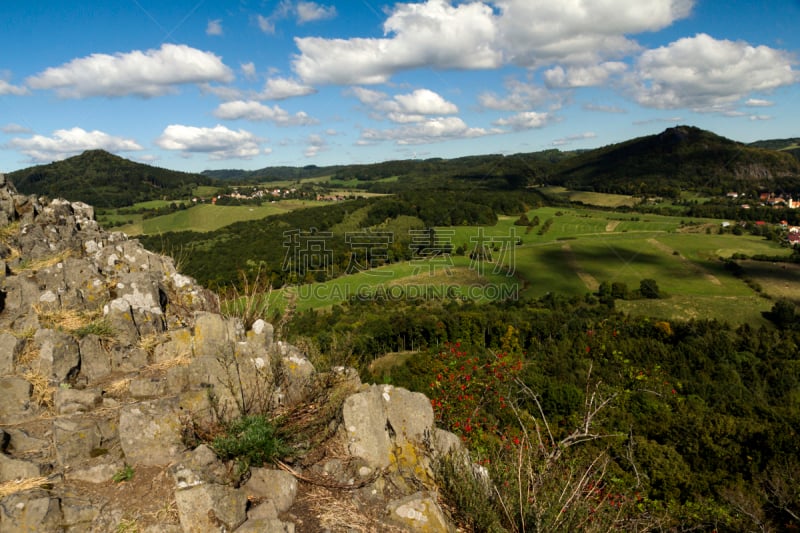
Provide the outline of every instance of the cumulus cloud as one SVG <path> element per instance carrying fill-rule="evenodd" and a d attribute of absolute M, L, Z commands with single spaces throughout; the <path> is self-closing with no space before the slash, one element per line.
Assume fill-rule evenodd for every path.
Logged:
<path fill-rule="evenodd" d="M 246 79 L 252 80 L 256 78 L 256 68 L 254 62 L 249 62 L 240 64 L 240 68 Z"/>
<path fill-rule="evenodd" d="M 159 138 L 154 142 L 162 149 L 181 152 L 185 156 L 189 156 L 195 153 L 207 154 L 210 158 L 215 160 L 239 158 L 244 159 L 249 159 L 265 152 L 260 149 L 261 140 L 250 132 L 243 130 L 233 131 L 221 125 L 217 125 L 213 128 L 197 127 L 173 124 L 166 127 Z"/>
<path fill-rule="evenodd" d="M 552 142 L 552 146 L 561 146 L 565 145 L 570 144 L 575 141 L 591 139 L 597 136 L 595 132 L 586 132 L 577 134 L 558 139 Z"/>
<path fill-rule="evenodd" d="M 15 86 L 4 80 L 0 78 L 0 96 L 8 94 L 13 95 L 23 95 L 27 94 L 28 90 L 24 87 L 19 86 Z"/>
<path fill-rule="evenodd" d="M 326 6 L 310 1 L 300 1 L 295 4 L 290 0 L 282 0 L 269 16 L 257 15 L 255 20 L 262 32 L 269 34 L 274 34 L 276 23 L 287 18 L 294 17 L 298 24 L 303 24 L 316 21 L 335 18 L 337 14 L 335 6 Z"/>
<path fill-rule="evenodd" d="M 29 138 L 14 138 L 9 142 L 9 146 L 22 152 L 36 161 L 46 162 L 63 159 L 70 156 L 79 154 L 86 150 L 101 149 L 111 152 L 121 152 L 138 151 L 143 149 L 136 141 L 110 135 L 99 130 L 87 131 L 78 127 L 70 129 L 63 129 L 54 131 L 51 137 L 40 135 L 34 135 Z"/>
<path fill-rule="evenodd" d="M 434 115 L 450 115 L 458 112 L 458 106 L 444 99 L 437 93 L 428 89 L 418 89 L 410 93 L 397 95 L 390 97 L 385 93 L 360 87 L 353 87 L 349 92 L 372 111 L 373 118 L 380 119 L 385 117 L 394 122 L 401 123 L 424 122 L 427 116 Z"/>
<path fill-rule="evenodd" d="M 119 97 L 130 95 L 152 97 L 174 92 L 176 85 L 191 83 L 230 82 L 233 78 L 232 72 L 216 54 L 195 49 L 185 45 L 163 44 L 160 49 L 116 54 L 93 54 L 87 57 L 75 59 L 59 67 L 52 67 L 27 79 L 27 84 L 34 89 L 55 89 L 58 95 L 65 98 L 82 98 L 94 96 Z"/>
<path fill-rule="evenodd" d="M 305 113 L 301 111 L 293 115 L 278 106 L 267 106 L 255 101 L 236 100 L 231 102 L 226 102 L 222 104 L 214 111 L 214 115 L 218 118 L 226 120 L 237 120 L 241 119 L 260 122 L 271 122 L 279 126 L 290 126 L 309 125 L 317 123 L 317 121 Z"/>
<path fill-rule="evenodd" d="M 7 134 L 25 134 L 32 133 L 32 130 L 28 128 L 18 124 L 14 123 L 9 123 L 0 128 L 0 131 Z"/>
<path fill-rule="evenodd" d="M 479 94 L 478 99 L 480 106 L 486 109 L 509 111 L 521 111 L 541 106 L 556 97 L 555 95 L 543 87 L 533 84 L 525 83 L 515 79 L 509 79 L 504 84 L 507 91 L 506 95 L 500 96 L 493 92 L 486 92 Z"/>
<path fill-rule="evenodd" d="M 798 74 L 792 67 L 794 59 L 786 52 L 765 46 L 754 46 L 742 41 L 718 40 L 702 33 L 692 37 L 680 39 L 666 46 L 644 52 L 637 62 L 635 76 L 631 79 L 632 87 L 631 92 L 636 101 L 645 106 L 664 109 L 684 107 L 702 111 L 723 110 L 751 93 L 768 91 L 798 82 Z"/>
<path fill-rule="evenodd" d="M 221 23 L 221 19 L 209 20 L 206 30 L 206 34 L 210 36 L 219 36 L 223 35 L 223 29 Z"/>
<path fill-rule="evenodd" d="M 553 118 L 551 114 L 531 111 L 518 113 L 509 117 L 499 119 L 494 122 L 494 125 L 502 127 L 509 127 L 514 131 L 522 131 L 532 129 L 537 129 L 542 127 L 549 123 Z"/>
<path fill-rule="evenodd" d="M 304 151 L 304 155 L 309 158 L 314 157 L 321 151 L 325 150 L 327 147 L 327 141 L 321 136 L 317 134 L 311 134 L 307 139 L 307 146 Z"/>
<path fill-rule="evenodd" d="M 335 18 L 337 13 L 334 6 L 327 7 L 313 2 L 302 1 L 298 2 L 296 7 L 297 21 L 301 24 L 314 21 Z"/>
<path fill-rule="evenodd" d="M 448 0 L 429 0 L 421 3 L 400 3 L 393 8 L 383 26 L 385 36 L 381 38 L 328 39 L 313 37 L 295 39 L 299 52 L 293 63 L 294 71 L 306 82 L 349 85 L 385 83 L 395 72 L 422 67 L 441 69 L 487 69 L 511 63 L 530 68 L 559 64 L 571 67 L 589 67 L 640 51 L 640 45 L 626 36 L 638 33 L 659 30 L 690 14 L 694 0 L 619 0 L 554 2 L 550 0 L 497 0 L 493 2 L 452 2 Z M 600 70 L 564 72 L 564 82 L 580 87 L 595 83 L 612 73 L 608 65 Z"/>
<path fill-rule="evenodd" d="M 270 18 L 259 14 L 256 17 L 256 22 L 258 26 L 261 31 L 267 34 L 275 34 L 275 25 L 274 21 Z"/>
<path fill-rule="evenodd" d="M 496 4 L 500 11 L 497 23 L 500 41 L 498 45 L 503 49 L 507 61 L 523 66 L 534 67 L 557 63 L 568 64 L 595 64 L 609 58 L 617 58 L 638 50 L 639 45 L 625 36 L 628 35 L 661 29 L 690 14 L 694 0 L 605 0 L 601 2 L 581 0 L 556 2 L 549 0 L 497 0 Z"/>
<path fill-rule="evenodd" d="M 457 117 L 436 117 L 414 124 L 386 130 L 368 129 L 363 130 L 358 144 L 366 144 L 390 140 L 400 145 L 421 144 L 457 139 L 478 137 L 501 132 L 497 130 L 488 130 L 481 128 L 471 128 L 461 119 Z"/>
<path fill-rule="evenodd" d="M 750 107 L 770 107 L 774 105 L 774 102 L 768 100 L 751 98 L 745 102 L 745 106 Z"/>
<path fill-rule="evenodd" d="M 279 100 L 300 96 L 303 96 L 316 93 L 316 89 L 293 79 L 277 77 L 268 79 L 266 83 L 263 91 L 260 96 L 262 99 Z"/>
<path fill-rule="evenodd" d="M 398 4 L 383 25 L 384 33 L 390 37 L 380 38 L 328 39 L 315 37 L 295 38 L 300 54 L 292 61 L 295 72 L 307 83 L 354 85 L 384 83 L 396 72 L 425 66 L 442 69 L 481 69 L 498 67 L 502 62 L 501 53 L 491 46 L 496 37 L 496 28 L 492 7 L 479 2 L 466 3 L 453 6 L 446 0 L 430 0 L 424 3 Z"/>
<path fill-rule="evenodd" d="M 561 66 L 557 66 L 544 72 L 544 77 L 546 85 L 551 88 L 566 88 L 589 87 L 602 85 L 606 83 L 611 76 L 624 72 L 627 67 L 623 62 L 604 62 L 596 65 L 576 67 L 569 67 L 565 69 Z"/>
<path fill-rule="evenodd" d="M 587 103 L 582 106 L 584 110 L 597 112 L 612 113 L 620 114 L 627 113 L 627 110 L 624 109 L 617 106 L 595 104 L 591 103 Z"/>

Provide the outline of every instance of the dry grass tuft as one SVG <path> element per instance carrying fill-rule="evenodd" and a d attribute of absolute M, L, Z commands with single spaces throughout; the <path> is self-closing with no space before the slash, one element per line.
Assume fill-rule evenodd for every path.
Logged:
<path fill-rule="evenodd" d="M 72 255 L 72 250 L 64 250 L 52 256 L 35 260 L 25 261 L 19 265 L 19 270 L 24 271 L 37 271 L 54 266 L 55 265 L 62 262 Z"/>
<path fill-rule="evenodd" d="M 46 310 L 42 306 L 34 305 L 33 307 L 41 324 L 47 328 L 60 330 L 81 338 L 91 334 L 106 339 L 112 339 L 115 333 L 113 327 L 102 315 L 102 311 L 98 310 L 93 311 L 68 309 Z"/>
<path fill-rule="evenodd" d="M 127 378 L 123 378 L 113 382 L 107 387 L 104 390 L 107 396 L 114 397 L 119 397 L 125 395 L 129 391 L 129 387 L 131 379 Z"/>
<path fill-rule="evenodd" d="M 53 408 L 53 396 L 55 391 L 55 387 L 51 386 L 49 379 L 38 370 L 28 370 L 23 374 L 23 378 L 31 384 L 33 389 L 32 394 L 32 398 L 36 404 L 46 409 Z"/>
<path fill-rule="evenodd" d="M 319 521 L 321 526 L 330 531 L 343 531 L 365 533 L 371 533 L 379 531 L 393 533 L 398 533 L 405 531 L 380 522 L 361 511 L 349 495 L 339 493 L 320 487 L 312 486 L 303 496 L 303 502 Z"/>
<path fill-rule="evenodd" d="M 192 360 L 187 353 L 180 353 L 177 357 L 156 363 L 150 364 L 142 369 L 142 374 L 163 372 L 172 368 L 183 366 L 188 366 Z"/>
<path fill-rule="evenodd" d="M 44 477 L 38 477 L 34 478 L 30 478 L 5 482 L 0 484 L 0 499 L 4 498 L 10 495 L 38 488 L 48 484 L 49 482 L 48 478 Z"/>
<path fill-rule="evenodd" d="M 156 347 L 164 342 L 162 336 L 157 333 L 152 333 L 139 338 L 138 347 L 144 351 L 149 355 L 147 356 L 152 356 Z"/>
<path fill-rule="evenodd" d="M 24 337 L 25 343 L 23 348 L 17 360 L 17 364 L 25 366 L 30 365 L 39 358 L 39 350 L 36 346 L 31 335 L 30 337 Z"/>
<path fill-rule="evenodd" d="M 0 242 L 8 244 L 11 238 L 15 236 L 19 233 L 20 225 L 21 225 L 20 221 L 15 221 L 0 228 Z"/>

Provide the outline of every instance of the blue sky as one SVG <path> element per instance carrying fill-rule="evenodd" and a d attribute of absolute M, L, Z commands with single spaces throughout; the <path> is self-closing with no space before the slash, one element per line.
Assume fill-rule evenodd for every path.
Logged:
<path fill-rule="evenodd" d="M 3 2 L 0 20 L 0 172 L 74 156 L 87 149 L 101 148 L 130 159 L 184 171 L 290 165 L 366 163 L 385 160 L 596 147 L 657 132 L 677 123 L 695 125 L 739 141 L 800 136 L 799 0 L 500 0 L 379 3 L 373 0 L 325 1 L 112 0 L 75 2 L 35 0 Z"/>

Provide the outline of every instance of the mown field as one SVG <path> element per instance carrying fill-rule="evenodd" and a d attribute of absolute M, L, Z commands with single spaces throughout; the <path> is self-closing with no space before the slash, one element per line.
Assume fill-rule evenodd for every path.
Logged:
<path fill-rule="evenodd" d="M 770 310 L 774 302 L 758 294 L 748 285 L 725 269 L 722 258 L 730 258 L 734 253 L 747 254 L 789 255 L 790 251 L 758 236 L 707 233 L 706 228 L 718 229 L 719 220 L 685 220 L 680 217 L 629 213 L 623 214 L 586 208 L 557 208 L 547 207 L 528 211 L 529 220 L 539 217 L 539 225 L 530 229 L 514 225 L 515 217 L 500 217 L 497 225 L 490 227 L 465 226 L 437 228 L 441 237 L 452 244 L 454 250 L 460 247 L 468 252 L 465 256 L 452 256 L 454 268 L 448 277 L 437 266 L 433 277 L 415 270 L 415 266 L 405 262 L 297 289 L 297 309 L 329 307 L 351 296 L 394 298 L 417 296 L 442 297 L 447 294 L 488 299 L 516 296 L 538 298 L 550 293 L 582 296 L 596 292 L 601 282 L 621 282 L 634 292 L 642 279 L 656 279 L 665 298 L 657 300 L 617 300 L 617 307 L 626 312 L 672 319 L 713 318 L 734 323 L 765 324 L 761 312 Z M 800 272 L 772 271 L 752 264 L 753 274 L 771 296 L 786 295 L 787 278 Z M 492 251 L 492 260 L 470 260 L 468 256 L 480 240 Z M 506 244 L 518 238 L 521 242 L 514 247 Z M 800 288 L 795 287 L 795 297 L 800 298 Z M 546 224 L 549 229 L 540 234 Z M 495 269 L 502 262 L 503 268 Z"/>
<path fill-rule="evenodd" d="M 131 235 L 156 234 L 173 231 L 189 231 L 206 232 L 215 230 L 236 222 L 251 220 L 255 220 L 296 209 L 321 205 L 321 202 L 309 200 L 283 200 L 273 203 L 265 204 L 258 206 L 219 206 L 206 203 L 197 205 L 165 215 L 146 219 L 140 215 L 126 214 L 106 215 L 100 217 L 101 223 L 105 220 L 112 221 L 124 221 L 133 220 L 133 223 L 113 228 Z M 150 209 L 161 207 L 153 202 L 146 202 Z M 167 206 L 170 202 L 158 202 Z M 144 206 L 144 204 L 137 204 L 133 207 Z"/>

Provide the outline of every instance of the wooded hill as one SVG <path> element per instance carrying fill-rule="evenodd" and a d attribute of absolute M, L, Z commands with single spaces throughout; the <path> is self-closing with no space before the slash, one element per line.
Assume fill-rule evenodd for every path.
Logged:
<path fill-rule="evenodd" d="M 210 185 L 214 180 L 201 175 L 174 171 L 134 162 L 101 150 L 89 150 L 80 155 L 45 165 L 36 166 L 6 174 L 20 193 L 41 195 L 53 198 L 61 197 L 73 201 L 82 201 L 97 207 L 120 207 L 155 199 L 185 199 L 191 197 L 193 188 L 199 185 Z"/>
<path fill-rule="evenodd" d="M 590 151 L 562 161 L 547 179 L 550 183 L 577 189 L 587 189 L 603 192 L 640 195 L 644 194 L 676 197 L 681 189 L 701 190 L 719 194 L 729 191 L 774 190 L 800 190 L 800 161 L 786 152 L 742 144 L 695 127 L 679 126 L 670 128 L 659 134 L 638 138 Z"/>
<path fill-rule="evenodd" d="M 99 207 L 117 207 L 154 199 L 185 199 L 196 185 L 236 181 L 250 183 L 330 177 L 331 181 L 320 180 L 314 186 L 351 187 L 381 193 L 426 190 L 518 189 L 533 184 L 562 185 L 573 189 L 626 194 L 676 197 L 682 189 L 698 190 L 712 194 L 723 194 L 728 191 L 751 192 L 779 190 L 790 193 L 800 193 L 800 162 L 792 153 L 795 139 L 767 141 L 746 145 L 691 126 L 677 126 L 663 132 L 588 151 L 564 152 L 554 149 L 531 153 L 478 155 L 451 159 L 401 160 L 355 165 L 288 167 L 269 167 L 252 171 L 227 169 L 194 174 L 173 171 L 133 162 L 100 150 L 93 150 L 65 160 L 13 172 L 8 176 L 21 192 L 84 201 Z"/>

